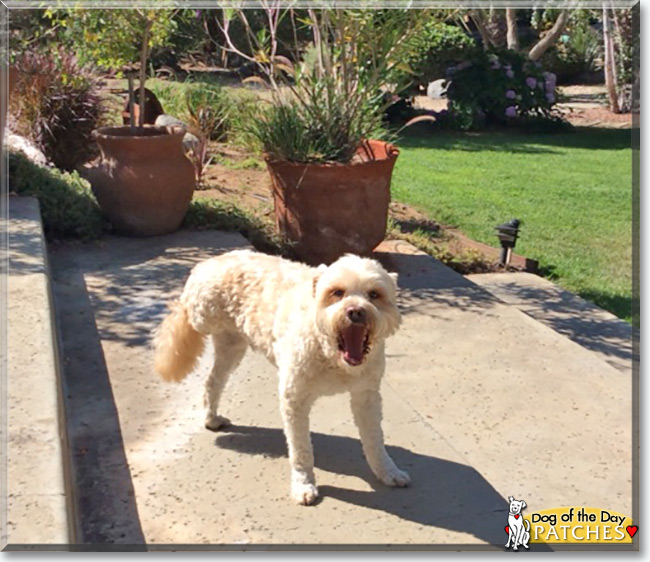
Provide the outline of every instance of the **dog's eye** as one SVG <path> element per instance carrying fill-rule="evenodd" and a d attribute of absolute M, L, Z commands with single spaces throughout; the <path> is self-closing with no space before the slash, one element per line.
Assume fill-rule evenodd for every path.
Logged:
<path fill-rule="evenodd" d="M 344 295 L 344 290 L 340 289 L 336 289 L 331 292 L 332 296 L 337 297 L 343 297 Z"/>
<path fill-rule="evenodd" d="M 380 294 L 376 291 L 374 290 L 370 290 L 372 291 L 369 291 L 368 295 L 371 300 L 375 300 L 379 298 L 380 298 Z"/>

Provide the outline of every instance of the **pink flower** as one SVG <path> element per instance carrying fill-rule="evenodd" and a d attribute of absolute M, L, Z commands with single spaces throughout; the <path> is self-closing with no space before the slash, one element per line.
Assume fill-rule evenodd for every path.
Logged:
<path fill-rule="evenodd" d="M 526 84 L 530 89 L 534 89 L 535 88 L 537 84 L 537 81 L 534 77 L 530 77 L 530 76 L 526 78 Z"/>
<path fill-rule="evenodd" d="M 514 90 L 508 89 L 505 94 L 506 98 L 511 99 L 515 99 L 516 95 L 516 93 Z"/>
<path fill-rule="evenodd" d="M 506 117 L 513 118 L 517 116 L 517 111 L 515 106 L 508 106 L 505 111 L 505 113 Z"/>

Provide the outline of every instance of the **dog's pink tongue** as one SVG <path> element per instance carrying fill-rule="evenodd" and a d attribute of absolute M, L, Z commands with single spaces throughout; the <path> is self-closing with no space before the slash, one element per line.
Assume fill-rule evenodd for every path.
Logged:
<path fill-rule="evenodd" d="M 356 366 L 363 362 L 364 342 L 366 335 L 366 327 L 361 324 L 352 324 L 342 331 L 344 358 L 347 363 L 351 365 Z"/>

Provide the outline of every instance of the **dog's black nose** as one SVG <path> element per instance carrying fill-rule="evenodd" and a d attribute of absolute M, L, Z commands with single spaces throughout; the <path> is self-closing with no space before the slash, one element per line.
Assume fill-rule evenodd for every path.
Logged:
<path fill-rule="evenodd" d="M 366 319 L 366 313 L 363 308 L 355 307 L 349 307 L 346 311 L 347 316 L 351 322 L 356 323 L 365 323 Z"/>

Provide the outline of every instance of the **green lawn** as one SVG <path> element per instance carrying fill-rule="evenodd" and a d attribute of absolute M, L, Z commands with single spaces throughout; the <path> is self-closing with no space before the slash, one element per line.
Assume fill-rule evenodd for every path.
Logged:
<path fill-rule="evenodd" d="M 401 152 L 396 165 L 392 186 L 393 198 L 416 207 L 440 223 L 458 228 L 473 239 L 498 247 L 493 227 L 513 218 L 522 220 L 521 234 L 515 252 L 540 261 L 543 272 L 559 284 L 627 320 L 631 321 L 632 279 L 632 156 L 630 130 L 578 128 L 571 132 L 552 134 L 532 134 L 501 132 L 466 134 L 443 132 L 411 133 L 401 138 L 399 144 Z"/>

